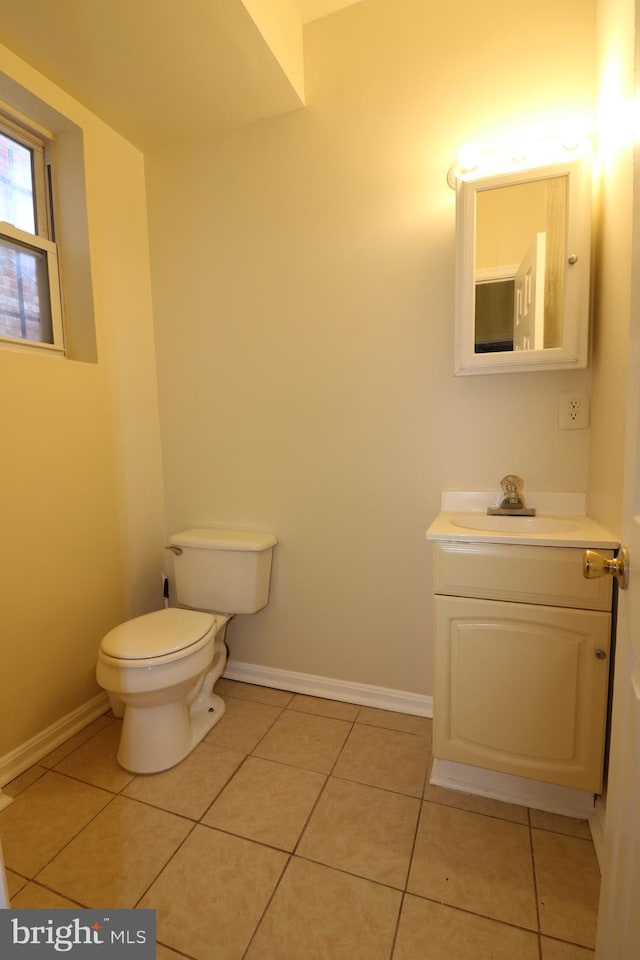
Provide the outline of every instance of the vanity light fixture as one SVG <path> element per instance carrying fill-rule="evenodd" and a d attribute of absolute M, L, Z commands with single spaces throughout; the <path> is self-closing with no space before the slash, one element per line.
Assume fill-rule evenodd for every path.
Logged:
<path fill-rule="evenodd" d="M 577 130 L 574 125 L 570 130 L 565 129 L 564 134 L 526 140 L 522 137 L 514 138 L 509 145 L 483 149 L 476 144 L 466 143 L 460 150 L 457 161 L 447 171 L 447 183 L 454 191 L 458 180 L 474 180 L 478 178 L 502 174 L 565 162 L 568 158 L 577 159 L 587 156 L 592 152 L 591 140 L 587 133 Z"/>
<path fill-rule="evenodd" d="M 475 143 L 467 142 L 460 148 L 457 161 L 449 168 L 447 175 L 447 181 L 449 186 L 455 190 L 456 186 L 456 178 L 460 177 L 464 178 L 475 171 L 481 162 L 482 152 L 481 148 Z"/>
<path fill-rule="evenodd" d="M 469 173 L 476 169 L 480 160 L 481 151 L 479 146 L 474 143 L 465 143 L 459 151 L 458 160 L 458 164 L 462 172 Z"/>

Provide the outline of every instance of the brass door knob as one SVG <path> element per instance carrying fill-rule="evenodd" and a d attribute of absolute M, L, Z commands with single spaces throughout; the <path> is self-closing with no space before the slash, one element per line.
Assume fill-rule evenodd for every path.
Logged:
<path fill-rule="evenodd" d="M 629 569 L 629 556 L 627 548 L 621 547 L 616 557 L 608 558 L 593 550 L 585 550 L 583 557 L 583 576 L 588 579 L 595 579 L 610 574 L 617 579 L 620 589 L 626 589 L 628 585 Z"/>

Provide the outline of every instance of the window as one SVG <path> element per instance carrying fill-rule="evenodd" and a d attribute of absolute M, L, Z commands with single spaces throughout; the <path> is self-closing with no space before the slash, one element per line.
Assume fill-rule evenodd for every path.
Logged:
<path fill-rule="evenodd" d="M 63 350 L 62 323 L 57 249 L 54 236 L 50 188 L 50 152 L 53 144 L 10 120 L 0 116 L 0 342 L 27 343 L 59 351 Z"/>

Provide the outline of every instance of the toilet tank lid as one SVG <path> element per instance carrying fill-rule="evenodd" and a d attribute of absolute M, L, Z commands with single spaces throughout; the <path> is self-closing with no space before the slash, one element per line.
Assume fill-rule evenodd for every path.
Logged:
<path fill-rule="evenodd" d="M 259 552 L 271 548 L 277 543 L 277 539 L 272 533 L 255 531 L 223 529 L 217 528 L 193 528 L 173 535 L 169 538 L 172 545 L 205 549 L 210 549 Z"/>
<path fill-rule="evenodd" d="M 178 608 L 168 608 L 137 617 L 113 628 L 102 640 L 101 649 L 107 656 L 127 660 L 141 660 L 167 655 L 194 645 L 208 634 L 216 622 L 215 615 Z"/>

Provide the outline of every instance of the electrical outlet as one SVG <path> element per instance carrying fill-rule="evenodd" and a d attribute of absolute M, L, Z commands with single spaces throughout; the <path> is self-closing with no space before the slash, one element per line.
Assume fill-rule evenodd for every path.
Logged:
<path fill-rule="evenodd" d="M 589 395 L 585 392 L 576 391 L 561 393 L 559 403 L 559 429 L 586 429 L 589 425 Z"/>

